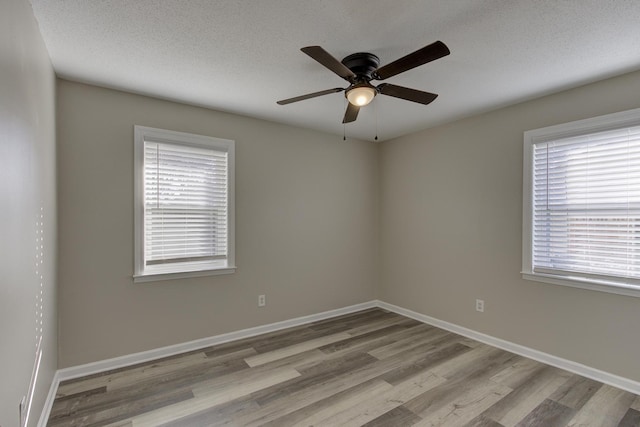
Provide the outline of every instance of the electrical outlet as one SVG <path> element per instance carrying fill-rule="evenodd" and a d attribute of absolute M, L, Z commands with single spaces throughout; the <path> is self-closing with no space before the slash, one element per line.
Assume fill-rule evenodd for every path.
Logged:
<path fill-rule="evenodd" d="M 478 299 L 476 299 L 476 311 L 480 312 L 484 312 L 484 300 Z"/>
<path fill-rule="evenodd" d="M 258 300 L 258 306 L 260 307 L 264 307 L 266 304 L 266 296 L 264 295 L 259 295 Z"/>

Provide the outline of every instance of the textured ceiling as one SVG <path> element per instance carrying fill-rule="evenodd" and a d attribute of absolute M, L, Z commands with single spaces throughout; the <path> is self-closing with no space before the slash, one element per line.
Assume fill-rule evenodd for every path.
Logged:
<path fill-rule="evenodd" d="M 347 136 L 372 140 L 377 130 L 382 141 L 466 116 L 634 70 L 640 69 L 640 0 L 344 0 L 30 0 L 57 74 L 65 78 L 343 135 L 342 118 L 346 104 L 342 92 L 283 106 L 276 105 L 277 100 L 335 87 L 346 87 L 347 83 L 298 50 L 303 46 L 320 45 L 339 59 L 354 52 L 370 52 L 379 56 L 383 65 L 439 39 L 449 46 L 451 55 L 385 81 L 440 94 L 432 104 L 426 106 L 379 95 L 371 105 L 362 109 L 357 122 L 346 125 Z"/>

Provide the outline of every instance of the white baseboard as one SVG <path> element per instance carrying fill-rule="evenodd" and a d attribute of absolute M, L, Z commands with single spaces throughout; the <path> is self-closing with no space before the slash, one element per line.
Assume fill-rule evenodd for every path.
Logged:
<path fill-rule="evenodd" d="M 118 357 L 58 370 L 60 381 L 81 377 L 110 370 L 133 365 L 174 355 L 204 348 L 224 343 L 280 330 L 359 311 L 378 306 L 375 300 L 338 309 L 264 325 L 182 343 Z"/>
<path fill-rule="evenodd" d="M 59 369 L 54 374 L 50 388 L 45 401 L 41 415 L 37 424 L 38 427 L 46 427 L 47 422 L 54 402 L 58 386 L 60 381 L 59 376 Z"/>
<path fill-rule="evenodd" d="M 381 308 L 452 332 L 475 340 L 549 365 L 557 367 L 636 394 L 640 394 L 640 383 L 629 379 L 517 344 L 438 319 L 378 300 L 375 300 L 338 309 L 223 334 L 165 347 L 62 369 L 56 371 L 37 427 L 45 427 L 53 404 L 59 383 L 63 381 L 149 361 L 245 338 L 305 324 L 375 307 Z"/>
<path fill-rule="evenodd" d="M 182 353 L 200 349 L 224 343 L 309 323 L 359 311 L 378 306 L 376 301 L 370 301 L 324 312 L 259 326 L 223 334 L 187 342 L 104 360 L 57 370 L 37 427 L 45 427 L 53 404 L 59 383 L 63 381 L 129 366 Z"/>
<path fill-rule="evenodd" d="M 635 394 L 640 394 L 640 382 L 632 380 L 559 357 L 505 340 L 488 335 L 454 324 L 381 301 L 375 301 L 378 307 L 428 324 L 472 339 L 546 364 L 625 390 Z"/>

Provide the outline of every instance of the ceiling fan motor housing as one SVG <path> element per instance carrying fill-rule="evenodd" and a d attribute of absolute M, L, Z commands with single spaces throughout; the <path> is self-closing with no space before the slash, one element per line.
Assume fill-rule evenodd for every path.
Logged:
<path fill-rule="evenodd" d="M 356 75 L 356 79 L 351 83 L 357 83 L 365 81 L 368 82 L 373 78 L 373 74 L 377 69 L 379 67 L 380 61 L 376 55 L 369 53 L 360 52 L 349 55 L 342 60 L 341 63 L 351 70 Z"/>

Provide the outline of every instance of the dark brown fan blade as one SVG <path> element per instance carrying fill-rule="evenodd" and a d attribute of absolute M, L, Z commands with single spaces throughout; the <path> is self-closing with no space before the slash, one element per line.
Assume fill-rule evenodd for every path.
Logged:
<path fill-rule="evenodd" d="M 309 46 L 301 48 L 302 53 L 303 52 L 339 76 L 348 81 L 350 81 L 356 77 L 352 71 L 339 61 L 321 47 L 319 46 Z"/>
<path fill-rule="evenodd" d="M 356 120 L 359 112 L 360 107 L 354 105 L 349 102 L 343 119 L 343 124 L 352 122 Z"/>
<path fill-rule="evenodd" d="M 374 79 L 379 80 L 383 80 L 435 60 L 450 54 L 450 51 L 446 45 L 441 41 L 437 41 L 431 44 L 403 57 L 380 68 L 374 73 Z"/>
<path fill-rule="evenodd" d="M 431 93 L 413 89 L 391 84 L 384 83 L 377 86 L 377 90 L 382 94 L 398 98 L 423 104 L 428 104 L 434 101 L 438 95 Z"/>
<path fill-rule="evenodd" d="M 344 91 L 344 88 L 333 88 L 335 89 L 330 89 L 322 91 L 312 93 L 300 96 L 279 101 L 277 101 L 277 104 L 284 105 L 304 100 L 333 93 Z"/>

